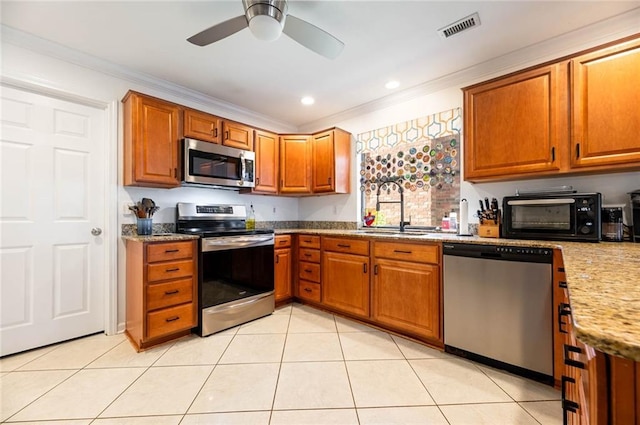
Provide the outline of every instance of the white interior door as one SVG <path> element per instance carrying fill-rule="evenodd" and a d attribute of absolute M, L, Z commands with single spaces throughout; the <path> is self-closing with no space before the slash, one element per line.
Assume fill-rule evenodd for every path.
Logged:
<path fill-rule="evenodd" d="M 105 328 L 105 286 L 107 282 L 104 236 L 91 234 L 100 232 L 105 223 L 105 175 L 106 111 L 92 107 L 3 86 L 1 92 L 0 159 L 1 163 L 0 246 L 0 355 L 5 355 L 101 331 Z"/>

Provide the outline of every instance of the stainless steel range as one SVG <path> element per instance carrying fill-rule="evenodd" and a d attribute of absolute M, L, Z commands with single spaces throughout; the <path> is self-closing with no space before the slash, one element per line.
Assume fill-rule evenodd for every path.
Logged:
<path fill-rule="evenodd" d="M 189 203 L 177 203 L 177 232 L 199 235 L 199 267 L 198 298 L 199 315 L 198 334 L 204 336 L 271 314 L 274 310 L 274 230 L 246 230 L 246 208 L 242 205 L 204 205 Z"/>

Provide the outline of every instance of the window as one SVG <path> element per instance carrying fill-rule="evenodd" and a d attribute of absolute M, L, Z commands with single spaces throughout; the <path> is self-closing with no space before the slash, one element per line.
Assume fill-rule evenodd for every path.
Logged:
<path fill-rule="evenodd" d="M 404 195 L 404 215 L 405 223 L 415 226 L 440 226 L 443 217 L 448 215 L 453 211 L 458 212 L 460 193 L 460 138 L 461 118 L 460 107 L 426 117 L 359 134 L 357 138 L 358 161 L 360 165 L 361 217 L 374 216 L 373 226 L 398 226 L 400 222 L 400 185 Z"/>

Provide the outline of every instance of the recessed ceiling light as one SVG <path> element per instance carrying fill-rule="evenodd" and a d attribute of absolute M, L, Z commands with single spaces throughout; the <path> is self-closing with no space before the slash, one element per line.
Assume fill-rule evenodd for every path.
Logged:
<path fill-rule="evenodd" d="M 301 103 L 304 105 L 311 105 L 315 103 L 315 99 L 314 98 L 309 96 L 306 96 L 301 99 Z"/>
<path fill-rule="evenodd" d="M 385 88 L 389 89 L 393 89 L 398 88 L 400 84 L 399 82 L 395 80 L 390 80 L 392 81 L 388 81 L 385 85 Z"/>

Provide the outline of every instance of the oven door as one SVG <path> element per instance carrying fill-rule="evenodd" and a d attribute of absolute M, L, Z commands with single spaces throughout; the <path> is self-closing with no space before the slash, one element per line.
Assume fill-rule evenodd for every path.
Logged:
<path fill-rule="evenodd" d="M 255 153 L 192 139 L 183 139 L 183 181 L 187 184 L 214 185 L 232 187 L 254 187 L 254 169 Z"/>
<path fill-rule="evenodd" d="M 201 240 L 199 288 L 199 304 L 200 310 L 199 333 L 204 336 L 272 313 L 274 309 L 274 236 L 270 235 L 257 235 L 207 238 Z"/>
<path fill-rule="evenodd" d="M 567 238 L 576 234 L 576 202 L 574 198 L 565 198 L 529 199 L 511 199 L 505 198 L 503 209 L 505 213 L 504 222 L 504 236 L 514 238 Z"/>

